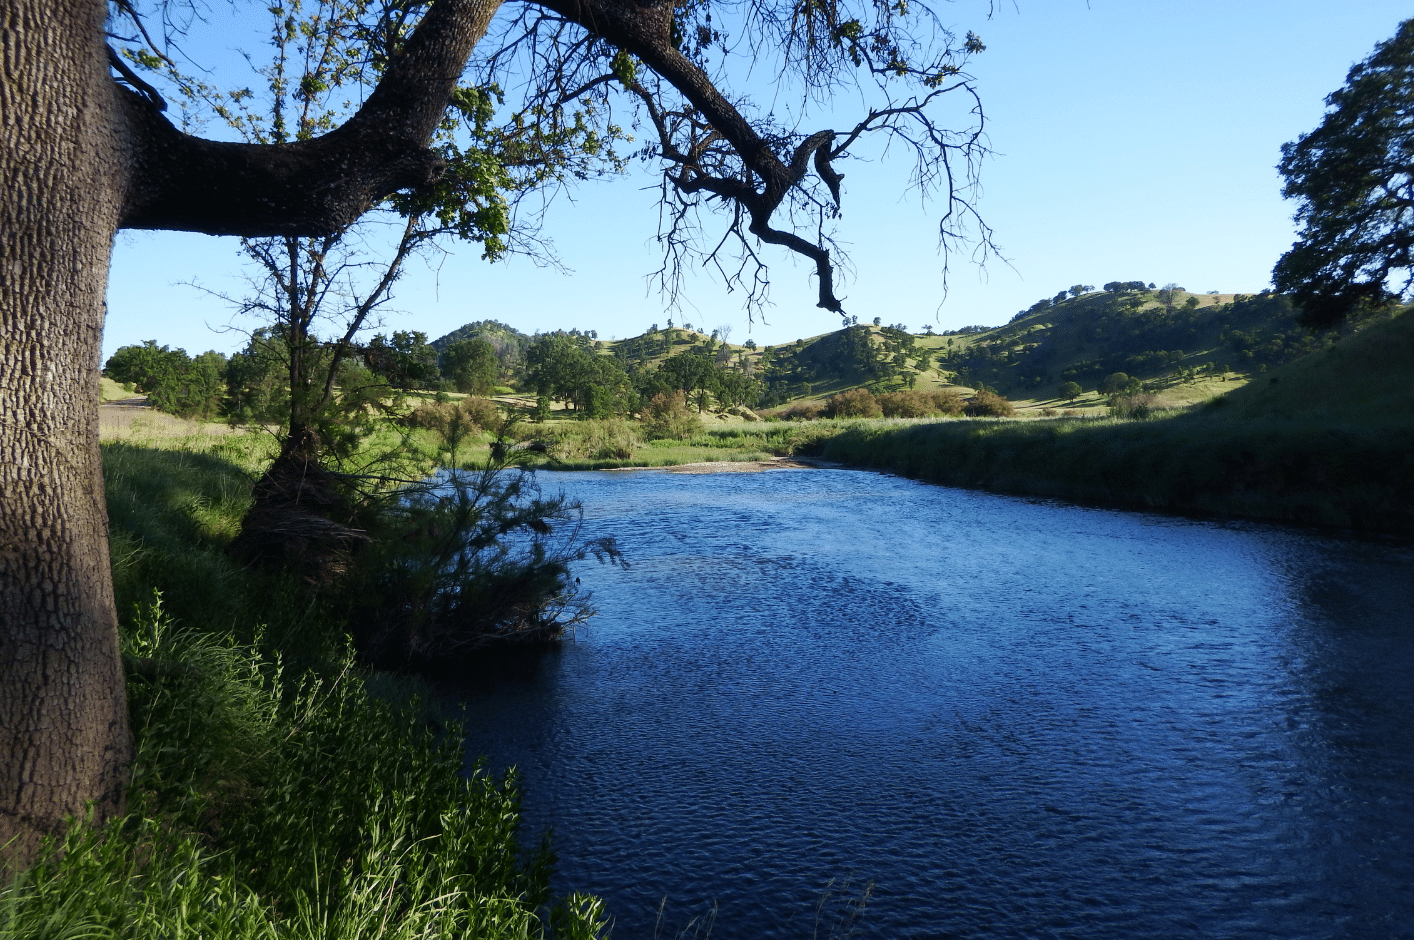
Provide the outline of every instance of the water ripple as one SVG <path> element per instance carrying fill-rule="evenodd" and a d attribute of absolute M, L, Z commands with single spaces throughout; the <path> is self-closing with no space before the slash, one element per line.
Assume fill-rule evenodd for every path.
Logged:
<path fill-rule="evenodd" d="M 454 690 L 470 707 L 469 752 L 521 770 L 529 829 L 554 828 L 562 889 L 588 889 L 607 898 L 621 939 L 670 935 L 717 904 L 714 938 L 803 938 L 826 934 L 867 880 L 875 886 L 858 935 L 881 938 L 1393 938 L 1414 936 L 1414 722 L 1409 721 L 1414 669 L 1414 550 L 1407 542 L 1342 539 L 1247 525 L 1213 525 L 946 490 L 866 473 L 811 471 L 710 476 L 593 474 L 544 476 L 585 502 L 589 534 L 619 538 L 633 568 L 581 567 L 601 612 L 586 636 L 553 655 L 497 658 Z"/>

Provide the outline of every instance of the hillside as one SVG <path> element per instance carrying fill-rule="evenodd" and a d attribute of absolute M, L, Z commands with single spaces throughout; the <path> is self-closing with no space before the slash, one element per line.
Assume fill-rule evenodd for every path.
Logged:
<path fill-rule="evenodd" d="M 1206 415 L 1241 421 L 1300 421 L 1338 425 L 1410 424 L 1414 417 L 1414 316 L 1404 313 L 1391 319 L 1373 323 L 1357 333 L 1342 338 L 1325 348 L 1279 369 L 1266 378 L 1233 390 L 1202 411 Z"/>
<path fill-rule="evenodd" d="M 1105 290 L 1063 294 L 1039 302 L 1000 327 L 974 326 L 942 333 L 909 331 L 901 325 L 853 325 L 825 334 L 760 349 L 752 341 L 738 346 L 689 328 L 651 329 L 640 336 L 600 342 L 594 331 L 568 331 L 583 348 L 614 359 L 628 375 L 657 372 L 670 359 L 687 354 L 706 357 L 724 372 L 736 372 L 759 383 L 763 391 L 753 407 L 774 407 L 801 400 L 818 401 L 862 385 L 877 391 L 989 388 L 1023 404 L 1023 415 L 1059 406 L 1085 414 L 1105 411 L 1106 396 L 1097 389 L 1118 372 L 1156 395 L 1159 407 L 1181 407 L 1207 400 L 1243 382 L 1337 344 L 1357 328 L 1316 334 L 1299 327 L 1288 299 L 1279 295 L 1193 294 L 1178 288 L 1150 291 L 1137 282 L 1111 282 Z M 460 339 L 480 337 L 494 344 L 506 379 L 514 381 L 532 338 L 493 320 L 468 325 L 431 343 L 440 350 Z"/>
<path fill-rule="evenodd" d="M 1408 378 L 1414 373 L 1414 314 L 1375 322 L 1321 352 L 1276 369 L 1204 407 L 1144 421 L 1069 419 L 1011 422 L 944 421 L 911 423 L 859 422 L 813 444 L 811 455 L 852 465 L 892 471 L 944 484 L 1129 508 L 1358 528 L 1374 531 L 1414 532 L 1414 506 L 1408 484 L 1414 477 L 1414 394 Z"/>

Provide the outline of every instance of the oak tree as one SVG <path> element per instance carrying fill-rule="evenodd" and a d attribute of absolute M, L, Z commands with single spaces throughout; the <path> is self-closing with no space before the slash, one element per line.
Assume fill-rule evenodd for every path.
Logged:
<path fill-rule="evenodd" d="M 1297 201 L 1298 239 L 1273 268 L 1273 284 L 1279 292 L 1289 293 L 1301 312 L 1301 322 L 1310 327 L 1331 327 L 1357 312 L 1408 296 L 1414 288 L 1414 20 L 1407 20 L 1390 40 L 1380 43 L 1370 57 L 1351 68 L 1344 86 L 1326 98 L 1327 112 L 1317 129 L 1282 147 L 1282 159 L 1278 167 L 1285 180 L 1283 196 Z"/>
<path fill-rule="evenodd" d="M 148 47 L 134 3 L 93 0 L 0 0 L 6 74 L 0 85 L 0 484 L 0 868 L 24 866 L 42 838 L 92 806 L 99 821 L 119 811 L 131 751 L 108 556 L 106 515 L 97 437 L 98 366 L 107 272 L 114 235 L 121 228 L 178 230 L 253 238 L 323 238 L 339 232 L 391 193 L 428 193 L 454 168 L 429 143 L 503 0 L 386 1 L 381 8 L 410 38 L 379 64 L 380 80 L 347 121 L 309 136 L 236 143 L 186 134 L 166 117 L 163 99 L 108 44 Z M 940 238 L 990 238 L 970 200 L 984 146 L 982 112 L 964 62 L 983 47 L 972 33 L 957 42 L 924 5 L 820 0 L 732 5 L 703 0 L 538 0 L 509 9 L 475 74 L 523 69 L 529 111 L 553 131 L 569 103 L 589 95 L 635 107 L 652 138 L 645 155 L 662 163 L 664 283 L 672 296 L 680 264 L 703 259 L 758 304 L 769 286 L 761 245 L 779 246 L 810 260 L 822 308 L 842 314 L 830 234 L 844 203 L 842 166 L 872 138 L 900 147 L 911 157 L 912 182 L 941 194 Z M 746 49 L 780 58 L 760 66 L 800 80 L 802 106 L 780 114 L 755 112 L 725 89 L 725 65 Z M 806 105 L 850 84 L 868 89 L 866 114 L 839 127 L 810 128 Z M 965 105 L 945 118 L 938 109 L 953 99 Z M 722 227 L 698 242 L 713 217 Z"/>

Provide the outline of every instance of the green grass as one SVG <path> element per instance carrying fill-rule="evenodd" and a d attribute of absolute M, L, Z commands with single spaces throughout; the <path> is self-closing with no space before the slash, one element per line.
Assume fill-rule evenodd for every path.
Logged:
<path fill-rule="evenodd" d="M 0 892 L 0 937 L 211 938 L 539 938 L 550 921 L 562 937 L 594 937 L 606 927 L 599 902 L 579 894 L 553 903 L 547 885 L 552 859 L 547 846 L 525 853 L 517 840 L 518 806 L 514 780 L 495 781 L 479 770 L 463 777 L 463 757 L 456 729 L 432 728 L 418 711 L 391 706 L 372 696 L 347 659 L 335 675 L 290 677 L 278 658 L 192 628 L 178 628 L 154 606 L 123 637 L 137 750 L 127 816 L 99 830 L 76 825 L 55 853 Z"/>
<path fill-rule="evenodd" d="M 554 900 L 547 885 L 553 859 L 547 846 L 522 846 L 515 779 L 494 780 L 480 770 L 465 776 L 461 734 L 415 702 L 413 685 L 386 677 L 366 677 L 353 662 L 336 623 L 320 610 L 305 584 L 239 569 L 224 554 L 248 502 L 249 484 L 271 454 L 268 434 L 110 441 L 103 448 L 129 703 L 136 748 L 126 815 L 101 829 L 76 824 L 49 856 L 0 891 L 0 940 L 42 938 L 363 938 L 395 940 L 557 937 L 580 940 L 604 935 L 608 926 L 599 900 L 581 894 Z"/>
<path fill-rule="evenodd" d="M 853 465 L 883 469 L 940 483 L 1126 507 L 1393 531 L 1414 531 L 1414 504 L 1408 484 L 1414 479 L 1414 393 L 1407 378 L 1414 363 L 1414 317 L 1402 316 L 1346 338 L 1334 347 L 1275 371 L 1266 380 L 1237 389 L 1205 407 L 1139 422 L 1101 418 L 1001 421 L 862 422 L 807 447 L 807 453 Z"/>

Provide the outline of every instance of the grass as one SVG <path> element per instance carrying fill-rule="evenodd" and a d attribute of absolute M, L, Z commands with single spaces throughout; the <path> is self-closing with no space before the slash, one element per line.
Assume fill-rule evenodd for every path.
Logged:
<path fill-rule="evenodd" d="M 1019 419 L 861 419 L 711 425 L 684 441 L 636 441 L 630 455 L 616 457 L 569 444 L 553 450 L 553 467 L 567 469 L 670 466 L 698 462 L 759 460 L 771 456 L 798 455 L 904 474 L 937 483 L 1128 508 L 1391 531 L 1414 532 L 1414 504 L 1408 489 L 1414 477 L 1414 384 L 1408 380 L 1414 361 L 1414 315 L 1373 324 L 1330 347 L 1241 386 L 1216 380 L 1180 389 L 1157 403 L 1189 402 L 1211 391 L 1207 405 L 1163 411 L 1150 420 L 1121 420 L 1097 414 L 1094 405 L 1076 417 L 1038 417 L 1038 408 L 1023 409 Z M 561 442 L 593 438 L 592 421 L 551 424 Z"/>
<path fill-rule="evenodd" d="M 600 903 L 579 894 L 551 904 L 548 881 L 552 859 L 547 846 L 526 854 L 517 841 L 518 810 L 514 780 L 495 781 L 479 770 L 464 777 L 459 735 L 430 727 L 416 711 L 396 708 L 372 697 L 348 661 L 336 675 L 289 677 L 278 657 L 174 623 L 154 604 L 123 637 L 137 750 L 127 816 L 100 829 L 75 825 L 55 853 L 0 892 L 0 938 L 73 937 L 172 938 L 516 938 L 541 937 L 546 923 L 556 923 L 558 937 L 594 937 L 606 927 Z"/>
<path fill-rule="evenodd" d="M 1414 317 L 1405 316 L 1377 325 L 1217 399 L 1210 405 L 1145 421 L 1093 418 L 1028 421 L 939 421 L 896 424 L 864 421 L 806 447 L 806 453 L 854 465 L 883 469 L 945 484 L 1135 508 L 1358 528 L 1375 531 L 1414 531 L 1414 504 L 1408 488 L 1414 477 L 1414 392 L 1407 379 L 1414 356 Z"/>
<path fill-rule="evenodd" d="M 365 938 L 395 940 L 556 937 L 583 940 L 605 934 L 608 923 L 599 900 L 582 894 L 556 900 L 547 887 L 553 859 L 548 846 L 522 846 L 515 779 L 494 780 L 479 769 L 466 775 L 460 733 L 416 705 L 414 686 L 387 677 L 369 678 L 356 667 L 341 638 L 341 627 L 311 602 L 308 586 L 236 568 L 224 552 L 248 503 L 250 482 L 269 458 L 274 439 L 267 435 L 158 435 L 107 441 L 103 449 L 127 688 L 136 748 L 126 815 L 99 828 L 76 824 L 46 858 L 0 891 L 0 940 L 47 937 L 162 938 Z"/>

